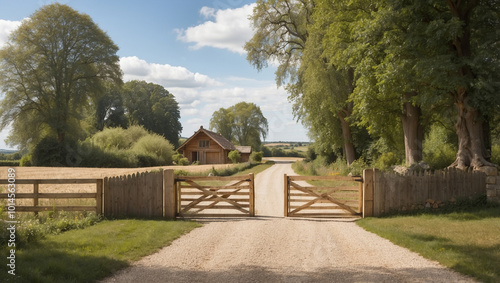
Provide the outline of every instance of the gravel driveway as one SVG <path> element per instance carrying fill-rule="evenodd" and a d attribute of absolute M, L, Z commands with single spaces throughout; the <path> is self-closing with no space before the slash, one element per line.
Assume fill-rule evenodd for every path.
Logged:
<path fill-rule="evenodd" d="M 283 218 L 283 173 L 293 173 L 290 163 L 279 163 L 256 176 L 256 211 L 257 217 L 241 219 L 212 219 L 202 220 L 205 224 L 177 240 L 157 253 L 146 257 L 102 282 L 474 282 L 473 280 L 441 266 L 358 227 L 354 219 L 346 220 L 341 219 L 315 220 Z"/>

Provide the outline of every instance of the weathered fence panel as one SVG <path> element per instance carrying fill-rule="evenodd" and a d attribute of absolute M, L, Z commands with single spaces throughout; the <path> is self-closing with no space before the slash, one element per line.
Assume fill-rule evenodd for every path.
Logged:
<path fill-rule="evenodd" d="M 123 176 L 113 177 L 106 177 L 104 180 L 104 215 L 114 217 L 163 217 L 163 169 L 156 172 L 146 172 Z"/>
<path fill-rule="evenodd" d="M 411 210 L 421 208 L 426 206 L 436 208 L 448 201 L 463 197 L 467 197 L 482 193 L 486 193 L 486 173 L 479 171 L 465 171 L 451 168 L 449 169 L 436 171 L 432 173 L 428 171 L 423 172 L 411 171 L 403 175 L 391 172 L 384 172 L 374 169 L 368 169 L 364 171 L 364 195 L 363 206 L 364 204 L 363 216 L 379 216 L 385 213 L 396 210 Z"/>

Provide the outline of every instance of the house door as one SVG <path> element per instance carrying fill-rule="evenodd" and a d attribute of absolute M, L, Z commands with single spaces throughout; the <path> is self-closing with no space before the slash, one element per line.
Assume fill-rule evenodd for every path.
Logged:
<path fill-rule="evenodd" d="M 191 162 L 197 162 L 199 160 L 198 157 L 198 152 L 194 151 L 193 150 L 192 155 Z"/>

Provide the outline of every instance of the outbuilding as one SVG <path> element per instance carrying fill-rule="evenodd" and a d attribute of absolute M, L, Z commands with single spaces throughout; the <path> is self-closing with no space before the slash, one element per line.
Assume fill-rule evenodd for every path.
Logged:
<path fill-rule="evenodd" d="M 200 164 L 220 164 L 231 163 L 228 157 L 229 151 L 238 150 L 240 153 L 242 163 L 249 161 L 252 150 L 251 146 L 234 146 L 228 139 L 217 133 L 204 129 L 202 125 L 199 130 L 196 132 L 176 150 L 188 159 L 190 163 L 197 162 Z"/>

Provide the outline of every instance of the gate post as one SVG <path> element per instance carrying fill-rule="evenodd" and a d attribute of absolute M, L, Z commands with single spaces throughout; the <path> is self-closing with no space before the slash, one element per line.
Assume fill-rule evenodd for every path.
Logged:
<path fill-rule="evenodd" d="M 163 217 L 171 219 L 175 219 L 177 209 L 176 208 L 177 204 L 177 200 L 175 186 L 175 181 L 174 170 L 169 169 L 163 171 Z"/>
<path fill-rule="evenodd" d="M 284 174 L 284 217 L 288 217 L 289 205 L 288 199 L 289 189 L 288 178 L 287 174 Z"/>
<path fill-rule="evenodd" d="M 254 179 L 254 175 L 255 174 L 251 173 L 249 175 L 250 182 L 249 180 L 250 187 L 249 196 L 249 216 L 253 217 L 254 215 L 255 217 L 255 194 Z"/>
<path fill-rule="evenodd" d="M 363 172 L 363 203 L 362 216 L 363 218 L 367 217 L 371 217 L 374 216 L 374 181 L 373 183 L 374 175 L 374 169 L 365 169 Z"/>

